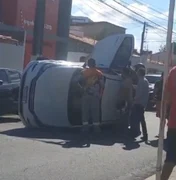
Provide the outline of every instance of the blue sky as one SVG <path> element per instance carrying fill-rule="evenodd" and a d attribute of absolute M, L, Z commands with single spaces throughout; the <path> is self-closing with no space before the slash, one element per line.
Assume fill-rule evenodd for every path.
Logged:
<path fill-rule="evenodd" d="M 156 28 L 151 28 L 147 27 L 146 42 L 144 48 L 149 50 L 153 50 L 155 52 L 159 50 L 160 45 L 164 45 L 166 40 L 166 30 L 162 30 L 167 27 L 167 19 L 169 4 L 169 0 L 115 0 L 125 5 L 130 9 L 138 13 L 153 22 L 149 22 L 133 13 L 112 0 L 106 0 L 104 1 L 119 10 L 129 15 L 138 19 L 143 22 L 146 21 L 151 25 Z M 108 21 L 114 24 L 125 27 L 127 30 L 126 32 L 134 35 L 135 39 L 135 46 L 138 50 L 140 46 L 141 34 L 143 25 L 135 21 L 134 21 L 118 12 L 102 4 L 96 0 L 73 0 L 72 15 L 79 16 L 86 16 L 95 21 Z M 176 34 L 174 34 L 173 39 L 176 40 Z M 176 29 L 176 19 L 175 21 L 174 29 Z M 159 12 L 154 11 L 150 8 L 153 8 Z M 176 12 L 175 14 L 175 20 L 176 18 Z M 154 22 L 155 24 L 151 23 Z"/>

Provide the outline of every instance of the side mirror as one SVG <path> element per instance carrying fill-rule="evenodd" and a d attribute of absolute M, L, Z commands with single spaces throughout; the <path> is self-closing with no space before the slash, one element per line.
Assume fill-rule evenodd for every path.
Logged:
<path fill-rule="evenodd" d="M 0 81 L 0 85 L 3 85 L 3 81 L 1 79 Z"/>

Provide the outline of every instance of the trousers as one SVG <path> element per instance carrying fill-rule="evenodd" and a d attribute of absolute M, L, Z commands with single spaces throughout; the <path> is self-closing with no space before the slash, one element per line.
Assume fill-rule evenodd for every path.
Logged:
<path fill-rule="evenodd" d="M 132 108 L 131 116 L 130 121 L 130 128 L 132 136 L 135 137 L 139 136 L 141 134 L 140 127 L 140 123 L 142 127 L 142 132 L 144 137 L 147 137 L 148 135 L 147 131 L 147 127 L 144 114 L 145 110 L 145 109 L 142 105 L 138 104 L 135 104 Z"/>
<path fill-rule="evenodd" d="M 93 124 L 95 125 L 99 125 L 100 123 L 100 99 L 97 97 L 90 95 L 83 95 L 82 100 L 82 121 L 83 125 L 88 125 L 90 121 L 91 118 Z"/>

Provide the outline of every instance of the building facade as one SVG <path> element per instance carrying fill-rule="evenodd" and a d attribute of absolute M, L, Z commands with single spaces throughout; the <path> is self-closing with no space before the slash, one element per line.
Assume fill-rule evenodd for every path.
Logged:
<path fill-rule="evenodd" d="M 98 41 L 110 35 L 117 34 L 125 34 L 126 30 L 125 28 L 118 26 L 115 25 L 111 23 L 107 22 L 91 22 L 87 23 L 79 23 L 72 25 L 71 25 L 70 29 L 70 33 L 74 33 L 73 32 L 77 33 L 78 36 L 80 34 L 83 38 L 83 36 L 86 37 L 93 39 L 98 40 Z"/>
<path fill-rule="evenodd" d="M 43 56 L 47 56 L 46 57 L 55 59 L 56 57 L 56 51 L 58 51 L 58 47 L 57 44 L 61 42 L 62 43 L 68 43 L 68 36 L 69 30 L 68 32 L 64 29 L 69 28 L 65 26 L 66 25 L 68 26 L 70 22 L 70 20 L 71 6 L 69 9 L 68 5 L 72 6 L 71 5 L 72 0 L 45 0 L 45 4 L 46 8 L 45 13 L 44 36 L 43 47 Z M 32 53 L 33 32 L 35 16 L 36 4 L 37 0 L 0 0 L 1 6 L 2 6 L 2 10 L 0 15 L 1 21 L 5 24 L 20 27 L 26 30 L 27 34 L 26 35 L 26 41 L 25 54 L 24 67 L 30 61 Z M 61 9 L 65 11 L 60 16 L 59 12 L 62 10 Z M 64 26 L 62 26 L 63 20 L 64 19 L 65 24 Z M 60 48 L 63 44 L 59 44 Z M 68 9 L 70 10 L 66 11 Z"/>
<path fill-rule="evenodd" d="M 81 24 L 83 23 L 87 23 L 94 22 L 92 20 L 87 17 L 79 16 L 71 16 L 71 25 L 79 23 Z"/>
<path fill-rule="evenodd" d="M 88 38 L 84 37 L 80 37 L 70 34 L 69 38 L 68 55 L 67 60 L 70 61 L 79 62 L 80 58 L 80 57 L 85 56 L 85 57 L 89 55 L 93 50 L 94 46 L 97 42 L 98 41 Z"/>
<path fill-rule="evenodd" d="M 94 47 L 94 46 L 98 41 L 103 39 L 108 36 L 115 34 L 125 34 L 126 29 L 107 22 L 78 22 L 73 24 L 71 24 L 70 29 L 69 43 L 68 56 L 67 60 L 72 61 L 72 59 L 74 59 L 73 61 L 79 61 L 79 59 L 81 56 L 85 56 L 89 55 L 92 51 Z"/>

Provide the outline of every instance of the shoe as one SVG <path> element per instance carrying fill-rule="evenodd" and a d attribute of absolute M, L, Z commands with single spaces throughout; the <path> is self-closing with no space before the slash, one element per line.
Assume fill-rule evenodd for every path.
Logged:
<path fill-rule="evenodd" d="M 141 141 L 142 140 L 146 142 L 148 142 L 148 135 L 141 137 Z"/>

